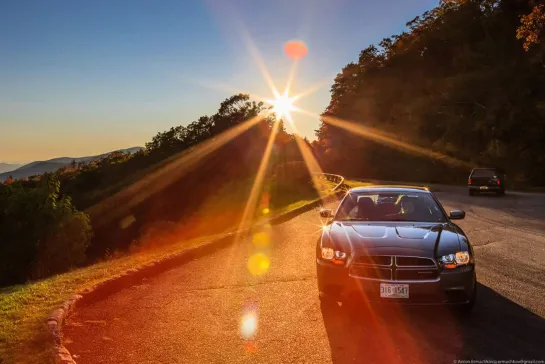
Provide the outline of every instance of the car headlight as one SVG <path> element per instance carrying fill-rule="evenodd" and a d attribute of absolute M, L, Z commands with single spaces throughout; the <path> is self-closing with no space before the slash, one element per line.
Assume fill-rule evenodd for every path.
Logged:
<path fill-rule="evenodd" d="M 335 264 L 344 264 L 345 260 L 346 260 L 347 254 L 342 251 L 332 249 L 334 248 L 326 247 L 322 247 L 321 250 L 321 254 L 322 258 L 326 260 L 331 261 Z"/>
<path fill-rule="evenodd" d="M 468 265 L 466 264 L 470 263 L 471 259 L 469 252 L 465 251 L 460 251 L 462 252 L 457 252 L 453 254 L 451 254 L 445 255 L 440 258 L 441 265 L 445 268 L 455 268 L 459 266 Z"/>
<path fill-rule="evenodd" d="M 321 250 L 322 259 L 331 260 L 334 258 L 334 250 L 331 248 L 326 247 L 322 247 Z"/>

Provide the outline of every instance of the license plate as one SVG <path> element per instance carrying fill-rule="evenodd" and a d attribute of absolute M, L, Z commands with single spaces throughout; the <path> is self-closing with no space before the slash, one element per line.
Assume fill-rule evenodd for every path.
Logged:
<path fill-rule="evenodd" d="M 380 283 L 380 298 L 409 298 L 409 284 L 390 284 Z"/>
<path fill-rule="evenodd" d="M 488 188 L 488 186 L 480 186 L 480 189 L 483 190 L 487 190 Z"/>

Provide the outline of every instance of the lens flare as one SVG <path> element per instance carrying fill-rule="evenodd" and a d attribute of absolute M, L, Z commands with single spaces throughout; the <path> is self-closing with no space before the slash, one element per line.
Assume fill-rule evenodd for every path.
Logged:
<path fill-rule="evenodd" d="M 298 108 L 297 111 L 321 119 L 325 123 L 341 128 L 353 134 L 379 143 L 391 148 L 399 150 L 409 154 L 424 156 L 433 159 L 440 161 L 448 165 L 471 169 L 476 167 L 471 163 L 454 158 L 438 152 L 399 140 L 399 137 L 381 130 L 363 125 L 358 123 L 327 115 L 318 115 Z"/>
<path fill-rule="evenodd" d="M 288 120 L 290 124 L 294 130 L 295 140 L 298 147 L 300 151 L 306 166 L 312 179 L 312 182 L 321 200 L 324 201 L 327 194 L 323 188 L 318 177 L 322 175 L 323 171 L 318 162 L 314 156 L 310 147 L 299 135 L 297 128 L 290 115 L 288 115 Z"/>
<path fill-rule="evenodd" d="M 252 243 L 256 249 L 262 249 L 267 248 L 270 244 L 270 237 L 268 232 L 262 231 L 254 234 L 252 238 Z"/>
<path fill-rule="evenodd" d="M 290 112 L 296 110 L 295 106 L 293 104 L 295 99 L 288 96 L 288 89 L 282 95 L 276 94 L 274 100 L 268 100 L 267 102 L 273 107 L 271 111 L 275 116 L 278 121 L 284 117 L 291 119 Z"/>
<path fill-rule="evenodd" d="M 303 41 L 297 40 L 291 40 L 293 41 L 288 41 L 284 46 L 284 51 L 285 53 L 290 59 L 299 60 L 305 57 L 308 52 L 308 49 L 306 45 Z"/>
<path fill-rule="evenodd" d="M 132 208 L 156 193 L 162 190 L 176 181 L 191 171 L 195 164 L 230 141 L 234 139 L 254 126 L 264 119 L 264 115 L 259 115 L 251 119 L 247 120 L 200 144 L 192 148 L 177 154 L 158 165 L 152 166 L 141 179 L 114 195 L 105 199 L 97 204 L 90 207 L 86 211 L 93 219 L 94 224 L 101 225 L 113 220 L 123 218 L 129 215 Z"/>
<path fill-rule="evenodd" d="M 246 341 L 244 347 L 245 345 L 245 350 L 248 354 L 252 354 L 256 352 L 257 350 L 257 344 L 253 341 Z"/>
<path fill-rule="evenodd" d="M 257 314 L 254 310 L 244 313 L 241 319 L 240 326 L 240 333 L 242 338 L 246 340 L 252 339 L 255 335 L 257 331 L 258 325 Z"/>
<path fill-rule="evenodd" d="M 265 177 L 269 161 L 275 138 L 279 128 L 279 124 L 277 121 L 273 126 L 259 167 L 253 184 L 245 207 L 243 213 L 239 226 L 236 238 L 237 242 L 241 237 L 241 232 L 249 228 L 253 221 L 253 217 L 258 203 L 259 193 L 263 184 L 263 181 Z"/>
<path fill-rule="evenodd" d="M 251 256 L 248 260 L 247 266 L 248 270 L 252 275 L 256 276 L 260 276 L 265 274 L 268 270 L 270 266 L 270 262 L 268 257 L 262 253 L 256 253 Z"/>

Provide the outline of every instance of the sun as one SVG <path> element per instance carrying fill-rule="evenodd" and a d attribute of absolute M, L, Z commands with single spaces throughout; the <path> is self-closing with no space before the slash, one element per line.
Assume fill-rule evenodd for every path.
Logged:
<path fill-rule="evenodd" d="M 288 96 L 288 92 L 287 90 L 282 94 L 278 94 L 280 93 L 275 92 L 275 99 L 266 101 L 272 106 L 271 112 L 273 112 L 277 120 L 279 120 L 285 117 L 289 120 L 291 120 L 290 112 L 298 109 L 294 105 L 296 98 Z"/>

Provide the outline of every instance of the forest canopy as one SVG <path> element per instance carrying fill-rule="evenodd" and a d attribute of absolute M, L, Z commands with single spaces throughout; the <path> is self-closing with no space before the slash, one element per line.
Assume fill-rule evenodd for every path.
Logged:
<path fill-rule="evenodd" d="M 331 100 L 322 117 L 322 124 L 316 132 L 317 140 L 314 145 L 326 170 L 356 176 L 396 178 L 392 170 L 397 169 L 406 180 L 461 181 L 467 177 L 466 170 L 443 165 L 440 161 L 418 158 L 359 137 L 326 122 L 327 117 L 333 117 L 394 134 L 401 140 L 466 161 L 475 166 L 495 166 L 505 169 L 512 183 L 518 186 L 545 186 L 545 74 L 544 45 L 542 31 L 545 20 L 545 6 L 538 1 L 518 0 L 453 0 L 441 2 L 439 6 L 408 22 L 406 31 L 383 40 L 362 50 L 357 61 L 347 64 L 337 76 L 331 89 Z"/>

